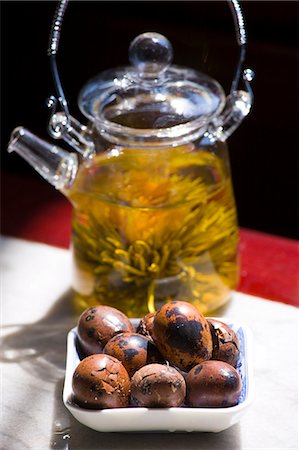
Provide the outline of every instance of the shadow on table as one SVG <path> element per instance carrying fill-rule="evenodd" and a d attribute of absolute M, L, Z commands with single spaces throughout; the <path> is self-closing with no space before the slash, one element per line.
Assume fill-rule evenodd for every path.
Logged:
<path fill-rule="evenodd" d="M 3 336 L 1 344 L 0 359 L 1 363 L 17 363 L 26 371 L 40 379 L 50 382 L 56 382 L 64 375 L 66 350 L 66 337 L 68 332 L 75 324 L 77 319 L 72 309 L 72 291 L 70 289 L 59 298 L 45 316 L 40 320 L 31 324 L 19 325 L 9 324 L 11 325 L 1 327 Z"/>

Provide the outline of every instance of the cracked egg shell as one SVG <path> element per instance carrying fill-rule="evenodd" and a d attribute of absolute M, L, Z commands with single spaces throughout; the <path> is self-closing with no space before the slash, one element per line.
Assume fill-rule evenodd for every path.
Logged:
<path fill-rule="evenodd" d="M 182 301 L 173 301 L 164 305 L 157 311 L 153 322 L 153 338 L 157 347 L 165 358 L 180 369 L 187 372 L 193 367 L 203 361 L 211 359 L 212 353 L 212 338 L 209 325 L 205 317 L 190 303 Z"/>
<path fill-rule="evenodd" d="M 72 386 L 74 394 L 74 400 L 80 407 L 92 409 L 119 408 L 128 406 L 130 391 L 130 379 L 128 373 L 121 363 L 117 359 L 107 355 L 101 354 L 94 354 L 82 360 L 77 367 L 73 375 Z"/>
<path fill-rule="evenodd" d="M 127 316 L 115 308 L 102 305 L 98 305 L 87 309 L 82 313 L 78 321 L 77 335 L 79 347 L 83 356 L 86 356 L 102 352 L 105 345 L 116 333 L 126 332 L 124 331 L 133 332 L 134 330 L 133 326 Z"/>
<path fill-rule="evenodd" d="M 157 348 L 150 339 L 137 333 L 120 333 L 109 340 L 104 349 L 104 353 L 111 355 L 120 360 L 126 369 L 130 377 L 132 377 L 134 373 L 144 365 L 156 362 L 166 362 Z"/>
<path fill-rule="evenodd" d="M 142 407 L 165 408 L 174 407 L 178 407 L 182 405 L 184 401 L 186 392 L 186 385 L 184 377 L 174 368 L 168 365 L 156 364 L 150 364 L 143 367 L 136 372 L 132 378 L 131 395 L 131 401 L 132 405 Z"/>
<path fill-rule="evenodd" d="M 186 405 L 193 407 L 227 407 L 237 405 L 240 396 L 242 385 L 241 379 L 235 368 L 228 364 L 222 361 L 210 360 L 211 361 L 206 361 L 192 368 L 186 377 L 187 392 L 186 397 Z"/>
<path fill-rule="evenodd" d="M 152 339 L 152 335 L 153 323 L 155 315 L 155 313 L 148 313 L 141 319 L 137 327 L 136 332 L 149 338 Z"/>
<path fill-rule="evenodd" d="M 211 359 L 223 361 L 231 365 L 236 368 L 239 359 L 240 351 L 240 345 L 239 340 L 235 332 L 226 324 L 218 320 L 207 318 L 210 325 L 213 342 L 213 351 Z"/>

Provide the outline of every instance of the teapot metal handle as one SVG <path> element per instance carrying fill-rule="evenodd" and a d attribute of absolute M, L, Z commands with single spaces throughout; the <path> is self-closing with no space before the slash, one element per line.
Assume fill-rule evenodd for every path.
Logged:
<path fill-rule="evenodd" d="M 245 60 L 247 37 L 243 13 L 240 4 L 238 0 L 228 0 L 234 21 L 237 41 L 240 48 L 239 58 L 231 86 L 228 104 L 232 103 L 232 99 L 239 98 L 247 94 L 246 108 L 242 108 L 242 112 L 237 119 L 236 108 L 232 108 L 231 111 L 235 123 L 233 127 L 221 127 L 219 119 L 217 121 L 218 127 L 222 128 L 215 133 L 210 128 L 210 134 L 214 134 L 219 139 L 224 140 L 231 134 L 241 121 L 249 112 L 253 98 L 252 90 L 249 83 L 253 80 L 254 74 L 251 69 L 247 69 L 243 70 L 243 65 Z M 61 82 L 57 66 L 56 56 L 58 52 L 63 19 L 69 2 L 69 0 L 60 0 L 55 12 L 51 28 L 48 51 L 53 79 L 57 94 L 57 99 L 53 96 L 51 96 L 50 106 L 54 104 L 56 109 L 58 101 L 63 112 L 59 113 L 64 119 L 63 124 L 66 136 L 70 133 L 68 132 L 73 129 L 72 124 L 74 120 L 69 112 L 68 103 L 65 96 Z M 86 150 L 92 145 L 92 141 L 85 137 L 81 137 L 80 133 L 76 133 L 76 137 L 79 141 L 76 148 L 80 153 L 90 156 L 94 149 Z M 246 91 L 237 91 L 241 76 L 245 84 Z M 50 121 L 50 132 L 56 139 L 63 136 L 63 132 L 59 135 L 51 130 L 51 119 Z M 217 126 L 215 122 L 213 127 L 215 131 Z M 56 118 L 57 123 L 57 114 L 53 114 Z M 221 114 L 223 119 L 226 114 Z M 221 132 L 226 128 L 224 133 Z"/>
<path fill-rule="evenodd" d="M 52 75 L 58 98 L 61 107 L 67 118 L 70 116 L 68 105 L 62 86 L 57 66 L 56 55 L 58 51 L 62 24 L 64 16 L 69 0 L 60 0 L 55 12 L 50 33 L 48 52 L 48 56 L 50 57 L 50 63 Z M 55 101 L 53 97 L 51 98 Z"/>

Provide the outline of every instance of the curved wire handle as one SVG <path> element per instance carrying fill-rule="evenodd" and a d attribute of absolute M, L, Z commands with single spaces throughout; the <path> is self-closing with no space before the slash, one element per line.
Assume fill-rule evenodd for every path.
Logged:
<path fill-rule="evenodd" d="M 65 12 L 67 8 L 69 0 L 60 0 L 55 12 L 52 24 L 50 33 L 48 51 L 48 55 L 50 58 L 50 62 L 51 70 L 58 98 L 51 96 L 48 102 L 48 106 L 52 108 L 53 112 L 56 112 L 57 106 L 57 102 L 59 101 L 61 107 L 68 121 L 70 115 L 68 105 L 62 86 L 57 66 L 56 55 L 58 51 L 62 24 Z"/>
<path fill-rule="evenodd" d="M 230 0 L 229 4 L 233 14 L 234 21 L 236 33 L 237 42 L 240 47 L 240 52 L 239 59 L 236 70 L 235 75 L 231 87 L 231 93 L 235 92 L 239 83 L 242 67 L 245 59 L 247 38 L 245 27 L 244 19 L 240 5 L 237 0 Z"/>
<path fill-rule="evenodd" d="M 70 115 L 68 105 L 62 86 L 58 71 L 56 57 L 58 51 L 62 24 L 64 16 L 69 0 L 60 0 L 54 15 L 50 35 L 48 51 L 53 79 L 56 90 L 58 96 L 58 100 L 53 96 L 50 97 L 48 106 L 56 110 L 58 101 L 68 121 Z M 240 48 L 239 60 L 238 61 L 230 92 L 232 94 L 237 91 L 240 80 L 243 64 L 245 59 L 246 51 L 247 36 L 245 26 L 244 18 L 240 4 L 238 0 L 228 0 L 233 16 L 235 27 L 237 41 Z M 250 69 L 247 69 L 242 72 L 242 77 L 246 85 L 248 91 L 252 94 L 252 91 L 249 83 L 252 79 L 254 74 Z"/>

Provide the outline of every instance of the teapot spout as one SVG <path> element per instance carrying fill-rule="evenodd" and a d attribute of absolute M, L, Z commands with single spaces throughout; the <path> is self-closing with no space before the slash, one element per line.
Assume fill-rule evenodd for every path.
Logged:
<path fill-rule="evenodd" d="M 74 153 L 70 153 L 64 150 L 59 147 L 39 138 L 24 127 L 18 127 L 13 130 L 8 147 L 8 152 L 16 152 L 30 164 L 38 173 L 58 190 L 64 190 L 70 188 L 76 176 L 78 168 L 78 158 Z"/>

